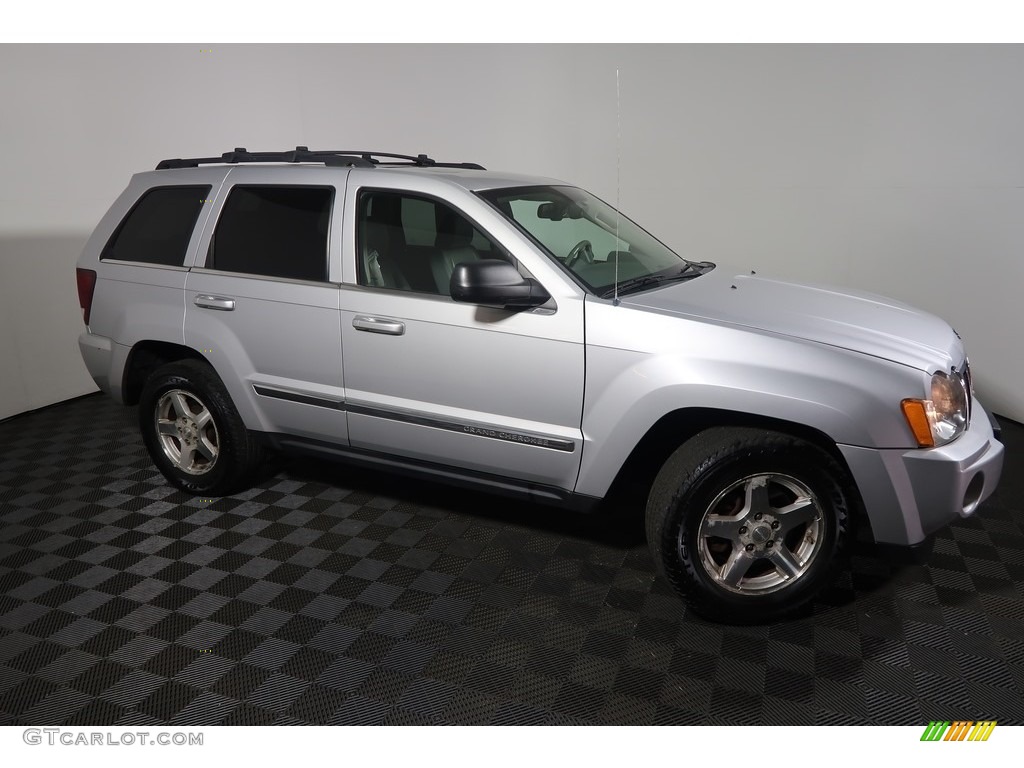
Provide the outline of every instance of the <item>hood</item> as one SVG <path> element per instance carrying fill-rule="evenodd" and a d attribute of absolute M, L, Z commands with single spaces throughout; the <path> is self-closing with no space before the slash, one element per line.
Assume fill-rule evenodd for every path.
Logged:
<path fill-rule="evenodd" d="M 760 277 L 753 273 L 731 276 L 730 272 L 719 267 L 698 278 L 621 298 L 623 305 L 716 323 L 747 327 L 767 332 L 806 340 L 866 354 L 929 372 L 963 363 L 963 344 L 949 325 L 937 317 L 886 297 L 840 288 L 797 283 Z"/>

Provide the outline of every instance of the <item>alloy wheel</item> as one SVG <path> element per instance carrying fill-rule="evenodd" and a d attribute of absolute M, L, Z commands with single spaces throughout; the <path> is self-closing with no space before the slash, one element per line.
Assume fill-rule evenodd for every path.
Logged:
<path fill-rule="evenodd" d="M 216 463 L 220 450 L 220 441 L 213 415 L 203 402 L 193 393 L 180 389 L 172 389 L 162 395 L 157 403 L 155 416 L 159 443 L 167 459 L 180 470 L 191 475 L 201 475 L 210 471 Z"/>
<path fill-rule="evenodd" d="M 823 517 L 820 503 L 808 486 L 796 478 L 781 474 L 755 474 L 728 485 L 707 508 L 698 526 L 696 543 L 702 568 L 718 587 L 736 594 L 749 595 L 774 592 L 791 585 L 805 575 L 822 549 Z"/>

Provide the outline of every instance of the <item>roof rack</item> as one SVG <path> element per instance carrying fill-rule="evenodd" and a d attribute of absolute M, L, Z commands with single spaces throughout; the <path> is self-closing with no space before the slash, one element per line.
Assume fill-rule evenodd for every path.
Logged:
<path fill-rule="evenodd" d="M 196 167 L 200 165 L 226 163 L 230 164 L 245 163 L 322 163 L 328 166 L 351 167 L 403 166 L 453 168 L 485 170 L 481 165 L 474 163 L 439 163 L 423 153 L 415 156 L 390 153 L 358 150 L 340 150 L 310 151 L 306 146 L 297 146 L 294 150 L 279 152 L 250 152 L 243 148 L 237 148 L 218 157 L 165 159 L 158 163 L 156 170 Z"/>

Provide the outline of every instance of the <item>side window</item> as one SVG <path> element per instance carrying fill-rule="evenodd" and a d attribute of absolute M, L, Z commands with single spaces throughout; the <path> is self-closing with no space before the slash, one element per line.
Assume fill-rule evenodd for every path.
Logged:
<path fill-rule="evenodd" d="M 449 281 L 456 265 L 467 261 L 496 258 L 511 260 L 503 250 L 459 212 L 445 203 L 429 198 L 395 191 L 367 190 L 360 194 L 358 205 L 357 235 L 358 279 L 360 285 L 449 296 Z"/>
<path fill-rule="evenodd" d="M 189 241 L 201 208 L 210 193 L 211 186 L 177 186 L 152 189 L 144 193 L 124 218 L 103 249 L 100 258 L 173 266 L 183 266 Z"/>
<path fill-rule="evenodd" d="M 326 281 L 328 274 L 328 236 L 333 188 L 322 187 L 236 186 L 230 192 L 220 216 L 210 245 L 206 265 L 212 269 L 274 277 L 319 281 Z"/>

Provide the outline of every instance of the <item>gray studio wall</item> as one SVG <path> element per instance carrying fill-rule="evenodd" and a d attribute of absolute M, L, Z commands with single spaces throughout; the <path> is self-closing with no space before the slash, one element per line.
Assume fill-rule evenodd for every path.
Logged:
<path fill-rule="evenodd" d="M 614 201 L 685 255 L 789 277 L 837 283 L 890 294 L 941 314 L 955 325 L 969 346 L 979 391 L 994 411 L 1024 421 L 1019 309 L 1024 260 L 1024 101 L 1019 97 L 1024 55 L 1021 46 L 621 46 L 196 46 L 0 46 L 0 343 L 0 418 L 91 391 L 75 342 L 81 323 L 73 281 L 73 263 L 89 232 L 132 173 L 167 157 L 219 153 L 234 146 L 278 150 L 295 146 L 428 152 L 441 159 L 479 161 L 488 167 L 539 173 L 572 180 Z M 620 72 L 621 174 L 616 180 L 616 67 Z"/>

